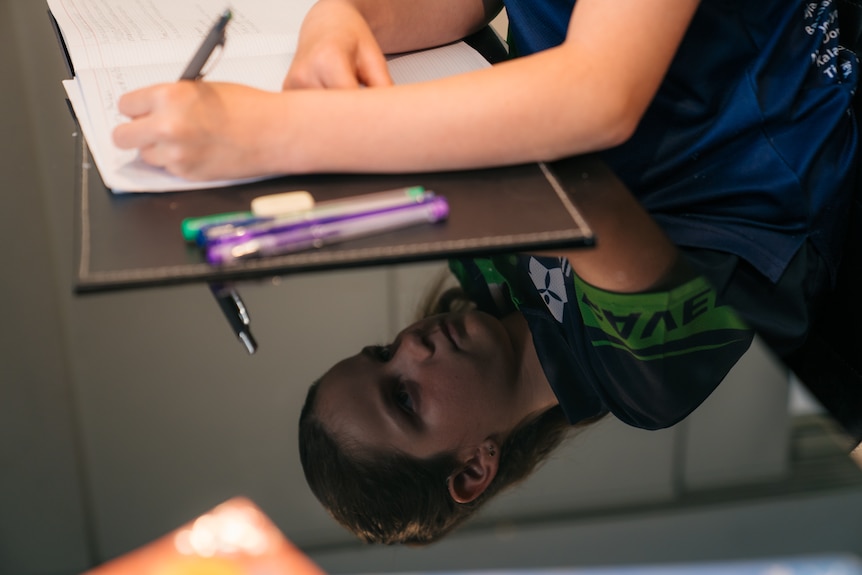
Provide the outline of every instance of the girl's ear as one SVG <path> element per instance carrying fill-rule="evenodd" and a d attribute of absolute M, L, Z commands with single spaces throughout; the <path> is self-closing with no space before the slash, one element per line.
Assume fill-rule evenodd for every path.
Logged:
<path fill-rule="evenodd" d="M 499 467 L 500 449 L 494 440 L 488 439 L 478 446 L 475 451 L 459 470 L 452 474 L 447 480 L 448 490 L 452 499 L 458 503 L 468 503 L 479 497 L 487 488 L 496 475 Z"/>

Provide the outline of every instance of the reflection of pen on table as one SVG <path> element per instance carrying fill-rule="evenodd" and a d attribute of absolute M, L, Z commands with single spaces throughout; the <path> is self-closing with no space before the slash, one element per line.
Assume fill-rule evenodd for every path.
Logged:
<path fill-rule="evenodd" d="M 216 300 L 236 335 L 244 345 L 249 354 L 253 354 L 257 348 L 257 344 L 252 335 L 250 329 L 250 318 L 247 309 L 239 295 L 232 285 L 224 283 L 212 282 L 208 285 Z"/>

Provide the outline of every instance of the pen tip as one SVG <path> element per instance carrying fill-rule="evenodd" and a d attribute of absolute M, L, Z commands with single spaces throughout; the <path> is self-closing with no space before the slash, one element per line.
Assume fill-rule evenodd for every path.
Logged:
<path fill-rule="evenodd" d="M 254 354 L 257 349 L 257 344 L 251 334 L 247 331 L 243 331 L 238 334 L 240 340 L 245 347 L 249 355 Z"/>

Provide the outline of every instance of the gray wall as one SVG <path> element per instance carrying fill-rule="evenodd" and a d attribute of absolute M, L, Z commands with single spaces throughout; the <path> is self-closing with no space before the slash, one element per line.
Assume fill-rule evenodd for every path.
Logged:
<path fill-rule="evenodd" d="M 785 374 L 759 349 L 746 358 L 722 388 L 691 420 L 672 430 L 649 434 L 607 421 L 566 446 L 529 484 L 491 507 L 475 528 L 429 550 L 360 549 L 312 501 L 297 465 L 295 422 L 307 385 L 334 360 L 371 341 L 386 341 L 407 318 L 427 278 L 437 273 L 437 265 L 305 275 L 241 286 L 261 349 L 253 358 L 245 355 L 202 285 L 81 297 L 73 296 L 74 129 L 59 81 L 65 74 L 43 3 L 37 0 L 0 1 L 0 34 L 2 145 L 0 172 L 4 202 L 0 230 L 6 265 L 0 284 L 1 317 L 0 342 L 0 574 L 70 574 L 143 544 L 231 496 L 244 494 L 256 501 L 291 538 L 331 572 L 524 565 L 600 564 L 639 560 L 659 561 L 837 550 L 862 551 L 859 482 L 836 489 L 689 506 L 688 494 L 783 482 L 791 471 Z"/>
<path fill-rule="evenodd" d="M 4 208 L 0 214 L 0 240 L 5 247 L 7 265 L 0 277 L 0 299 L 5 302 L 0 337 L 0 539 L 0 573 L 61 573 L 87 565 L 89 557 L 80 466 L 73 416 L 72 380 L 67 357 L 61 291 L 68 288 L 68 280 L 58 281 L 67 271 L 66 262 L 57 264 L 55 233 L 70 233 L 69 225 L 57 230 L 50 223 L 45 192 L 52 176 L 72 168 L 71 160 L 50 157 L 64 146 L 62 141 L 46 146 L 39 136 L 39 119 L 44 116 L 40 104 L 61 97 L 55 83 L 34 83 L 38 73 L 29 66 L 48 64 L 42 74 L 55 74 L 55 58 L 50 57 L 44 27 L 44 11 L 34 10 L 37 3 L 12 2 L 0 2 L 0 57 L 2 76 L 2 152 L 0 156 Z M 64 121 L 63 111 L 52 105 L 49 114 Z M 29 35 L 37 24 L 43 25 L 37 41 Z M 38 159 L 40 146 L 45 147 L 45 161 Z M 66 150 L 72 141 L 66 128 Z"/>

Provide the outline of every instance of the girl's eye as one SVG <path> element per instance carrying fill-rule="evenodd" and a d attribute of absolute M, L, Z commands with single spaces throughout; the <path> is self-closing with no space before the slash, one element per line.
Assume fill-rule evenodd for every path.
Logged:
<path fill-rule="evenodd" d="M 377 357 L 380 361 L 388 361 L 391 359 L 392 355 L 391 351 L 391 347 L 387 345 L 388 346 L 377 346 L 375 350 Z"/>
<path fill-rule="evenodd" d="M 404 411 L 411 414 L 414 412 L 414 405 L 411 397 L 404 386 L 399 384 L 395 391 L 395 402 Z"/>

